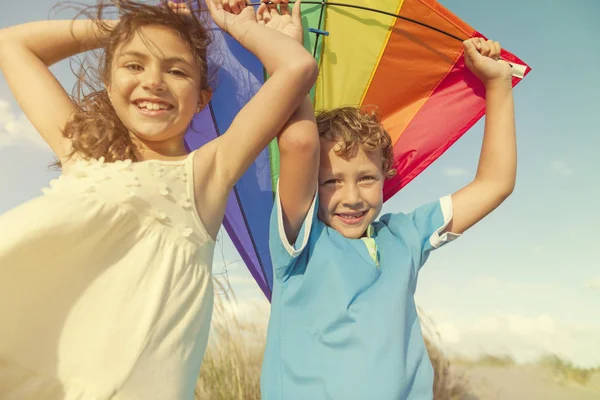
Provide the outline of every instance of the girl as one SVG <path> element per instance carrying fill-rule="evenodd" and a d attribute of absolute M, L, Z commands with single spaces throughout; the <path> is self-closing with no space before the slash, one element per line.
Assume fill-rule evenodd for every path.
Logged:
<path fill-rule="evenodd" d="M 211 266 L 215 236 L 221 224 L 229 191 L 263 148 L 277 135 L 316 80 L 317 68 L 313 58 L 296 41 L 257 22 L 254 8 L 248 7 L 235 16 L 213 0 L 206 1 L 213 21 L 260 59 L 271 78 L 237 116 L 227 133 L 188 155 L 183 136 L 195 112 L 203 108 L 210 99 L 206 58 L 209 34 L 196 17 L 175 7 L 154 7 L 131 1 L 117 1 L 119 21 L 102 21 L 106 6 L 98 6 L 97 20 L 45 21 L 0 30 L 0 68 L 21 108 L 55 153 L 64 171 L 44 195 L 4 214 L 0 218 L 0 398 L 63 399 L 173 399 L 192 398 L 207 340 L 213 301 Z M 100 70 L 103 87 L 74 103 L 47 68 L 56 62 L 95 47 L 104 49 L 104 60 Z"/>

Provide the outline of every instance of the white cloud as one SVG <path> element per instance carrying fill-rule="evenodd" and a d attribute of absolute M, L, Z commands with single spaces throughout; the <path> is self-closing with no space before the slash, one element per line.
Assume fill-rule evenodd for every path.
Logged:
<path fill-rule="evenodd" d="M 12 111 L 10 105 L 7 101 L 0 99 L 0 148 L 9 147 L 18 144 L 26 143 L 39 148 L 50 149 L 45 142 L 23 113 L 16 113 Z"/>
<path fill-rule="evenodd" d="M 439 334 L 444 351 L 474 358 L 486 354 L 492 354 L 500 356 L 509 355 L 519 362 L 527 362 L 536 361 L 541 355 L 554 353 L 583 367 L 595 367 L 600 365 L 600 347 L 595 345 L 600 334 L 600 322 L 591 322 L 585 325 L 574 324 L 567 321 L 559 321 L 547 314 L 529 315 L 498 312 L 471 318 L 461 318 L 456 315 L 434 313 L 430 314 L 435 322 L 435 329 Z"/>
<path fill-rule="evenodd" d="M 600 276 L 598 276 L 591 279 L 584 284 L 584 287 L 589 289 L 596 290 L 600 290 Z"/>
<path fill-rule="evenodd" d="M 534 282 L 506 281 L 500 279 L 500 278 L 492 276 L 479 276 L 471 279 L 472 285 L 478 287 L 482 288 L 488 291 L 501 291 L 505 292 L 509 290 L 514 294 L 521 292 L 533 293 L 534 291 L 539 294 L 545 292 L 547 293 L 559 289 L 561 285 L 555 282 L 546 282 L 542 281 Z"/>
<path fill-rule="evenodd" d="M 455 177 L 457 176 L 461 176 L 466 175 L 467 171 L 465 169 L 456 167 L 449 167 L 451 168 L 446 168 L 445 171 L 446 175 Z"/>
<path fill-rule="evenodd" d="M 574 174 L 574 170 L 569 166 L 567 162 L 560 160 L 553 162 L 552 166 L 554 171 L 558 173 L 561 176 L 565 177 L 570 176 Z"/>

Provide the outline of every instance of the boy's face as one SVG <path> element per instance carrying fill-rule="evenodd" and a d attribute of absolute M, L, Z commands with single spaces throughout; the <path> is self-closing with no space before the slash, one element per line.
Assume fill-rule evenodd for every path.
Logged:
<path fill-rule="evenodd" d="M 321 138 L 321 147 L 319 177 L 319 204 L 318 217 L 326 224 L 348 238 L 359 238 L 364 235 L 368 227 L 380 213 L 383 202 L 383 190 L 384 176 L 382 171 L 381 150 L 368 154 L 361 148 L 355 157 L 348 160 L 336 155 L 335 151 L 337 143 Z"/>

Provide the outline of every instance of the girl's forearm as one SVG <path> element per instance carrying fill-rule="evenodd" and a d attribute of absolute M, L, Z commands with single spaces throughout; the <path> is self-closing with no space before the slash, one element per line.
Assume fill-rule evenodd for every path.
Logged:
<path fill-rule="evenodd" d="M 41 21 L 28 23 L 7 28 L 0 30 L 0 40 L 5 41 L 10 44 L 22 46 L 34 54 L 48 66 L 82 52 L 94 49 L 99 47 L 106 34 L 103 30 L 98 29 L 97 22 L 90 20 L 52 20 L 50 21 Z M 109 26 L 114 25 L 118 21 L 103 21 Z"/>
<path fill-rule="evenodd" d="M 232 27 L 230 34 L 259 59 L 269 75 L 273 74 L 279 69 L 283 67 L 292 69 L 296 66 L 301 66 L 314 61 L 313 57 L 306 51 L 304 47 L 288 36 L 274 30 L 251 23 L 250 27 L 242 26 L 236 26 Z"/>

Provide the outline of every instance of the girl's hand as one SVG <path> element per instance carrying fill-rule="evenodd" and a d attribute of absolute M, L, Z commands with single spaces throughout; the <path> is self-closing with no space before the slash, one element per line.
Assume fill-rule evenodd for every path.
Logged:
<path fill-rule="evenodd" d="M 510 66 L 507 62 L 500 60 L 501 48 L 499 43 L 491 40 L 486 41 L 481 38 L 473 38 L 463 42 L 465 52 L 465 63 L 469 70 L 475 74 L 487 88 L 492 83 L 511 83 L 512 75 L 512 71 Z"/>
<path fill-rule="evenodd" d="M 188 6 L 185 2 L 176 2 L 169 0 L 167 4 L 170 9 L 174 12 L 179 14 L 190 15 L 191 11 Z"/>
<path fill-rule="evenodd" d="M 247 6 L 246 1 L 247 0 L 217 0 L 217 4 L 221 4 L 221 5 L 226 12 L 232 13 L 237 15 L 238 14 Z"/>
<path fill-rule="evenodd" d="M 246 33 L 255 26 L 257 26 L 256 14 L 253 7 L 245 7 L 237 12 L 237 13 L 226 10 L 223 4 L 228 1 L 224 0 L 206 0 L 206 3 L 211 14 L 211 16 L 216 25 L 224 31 L 228 33 L 239 42 L 241 42 Z M 237 0 L 235 2 L 237 5 Z"/>
<path fill-rule="evenodd" d="M 258 24 L 277 31 L 293 38 L 302 45 L 304 41 L 301 10 L 301 0 L 297 0 L 294 4 L 293 8 L 290 13 L 289 0 L 272 0 L 267 4 L 268 0 L 262 0 L 262 3 L 258 9 L 257 14 Z M 280 11 L 277 10 L 277 5 L 279 5 Z"/>

